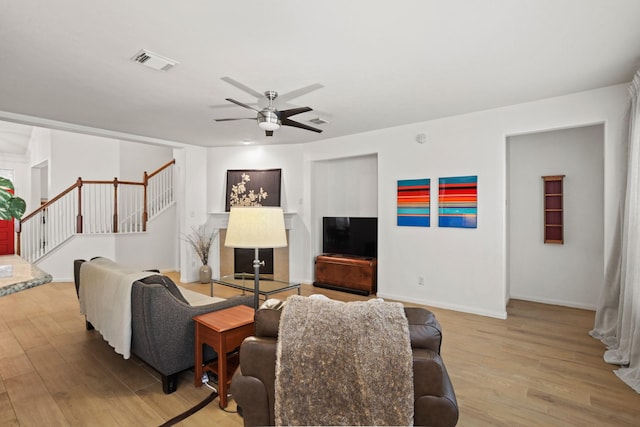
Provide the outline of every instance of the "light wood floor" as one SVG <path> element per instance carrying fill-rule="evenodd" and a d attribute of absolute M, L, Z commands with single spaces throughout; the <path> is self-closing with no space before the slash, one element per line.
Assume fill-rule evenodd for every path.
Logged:
<path fill-rule="evenodd" d="M 452 380 L 460 408 L 460 426 L 640 426 L 640 397 L 613 374 L 614 367 L 603 362 L 603 345 L 587 335 L 593 324 L 594 312 L 513 300 L 509 305 L 507 321 L 432 308 L 443 328 L 442 356 Z M 210 393 L 206 388 L 195 388 L 192 383 L 193 372 L 185 371 L 175 394 L 163 395 L 157 374 L 137 359 L 125 360 L 103 341 L 98 332 L 85 330 L 72 283 L 51 283 L 42 286 L 0 298 L 0 426 L 157 426 L 201 401 Z M 237 414 L 219 409 L 217 400 L 180 424 L 184 426 L 216 425 L 221 426 L 242 426 L 242 420 Z M 304 285 L 302 294 L 323 293 L 332 298 L 346 301 L 366 298 Z M 214 294 L 227 298 L 238 291 L 216 285 Z M 186 286 L 208 294 L 208 285 L 191 284 Z M 227 411 L 236 410 L 232 400 Z"/>

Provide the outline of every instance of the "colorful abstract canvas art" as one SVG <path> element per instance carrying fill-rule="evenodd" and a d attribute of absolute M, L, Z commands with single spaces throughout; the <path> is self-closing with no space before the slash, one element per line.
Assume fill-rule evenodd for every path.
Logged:
<path fill-rule="evenodd" d="M 397 187 L 397 226 L 409 226 L 430 227 L 430 179 L 412 179 L 410 180 L 398 180 Z"/>
<path fill-rule="evenodd" d="M 463 176 L 457 177 L 439 178 L 439 227 L 445 227 L 468 228 L 477 228 L 477 176 Z"/>

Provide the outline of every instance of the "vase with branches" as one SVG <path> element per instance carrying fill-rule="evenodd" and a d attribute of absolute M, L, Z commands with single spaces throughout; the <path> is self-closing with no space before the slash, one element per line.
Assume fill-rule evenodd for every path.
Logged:
<path fill-rule="evenodd" d="M 213 242 L 218 232 L 211 229 L 205 225 L 201 225 L 197 227 L 192 227 L 192 231 L 190 234 L 186 235 L 184 240 L 189 244 L 200 259 L 202 263 L 199 273 L 200 273 L 200 283 L 210 283 L 212 272 L 211 268 L 208 264 L 210 250 Z"/>

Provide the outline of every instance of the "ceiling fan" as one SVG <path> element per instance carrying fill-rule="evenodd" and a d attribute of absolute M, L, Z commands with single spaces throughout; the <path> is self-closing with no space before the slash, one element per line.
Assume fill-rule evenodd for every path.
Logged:
<path fill-rule="evenodd" d="M 301 107 L 282 110 L 278 110 L 274 107 L 273 102 L 278 96 L 277 91 L 264 91 L 264 96 L 268 101 L 268 105 L 262 109 L 258 109 L 246 104 L 231 98 L 226 98 L 226 100 L 244 108 L 252 110 L 257 113 L 257 117 L 228 118 L 216 119 L 217 122 L 240 120 L 256 120 L 260 128 L 265 131 L 265 136 L 273 136 L 273 132 L 283 126 L 289 126 L 311 131 L 321 133 L 321 129 L 315 128 L 293 120 L 289 117 L 313 110 L 309 107 Z M 289 100 L 308 92 L 323 87 L 319 84 L 314 84 L 285 94 L 281 98 Z M 259 99 L 263 97 L 261 94 L 228 77 L 224 77 L 223 80 L 249 93 Z"/>

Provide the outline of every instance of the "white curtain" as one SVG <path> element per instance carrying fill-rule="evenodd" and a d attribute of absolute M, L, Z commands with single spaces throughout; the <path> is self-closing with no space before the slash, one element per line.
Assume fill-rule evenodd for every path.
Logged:
<path fill-rule="evenodd" d="M 616 229 L 616 233 L 610 255 L 610 262 L 606 269 L 605 284 L 597 310 L 594 328 L 590 333 L 593 337 L 601 340 L 608 348 L 604 355 L 605 362 L 621 366 L 614 373 L 636 391 L 640 393 L 640 180 L 640 69 L 636 74 L 629 88 L 630 96 L 630 105 L 627 174 L 624 202 Z"/>

